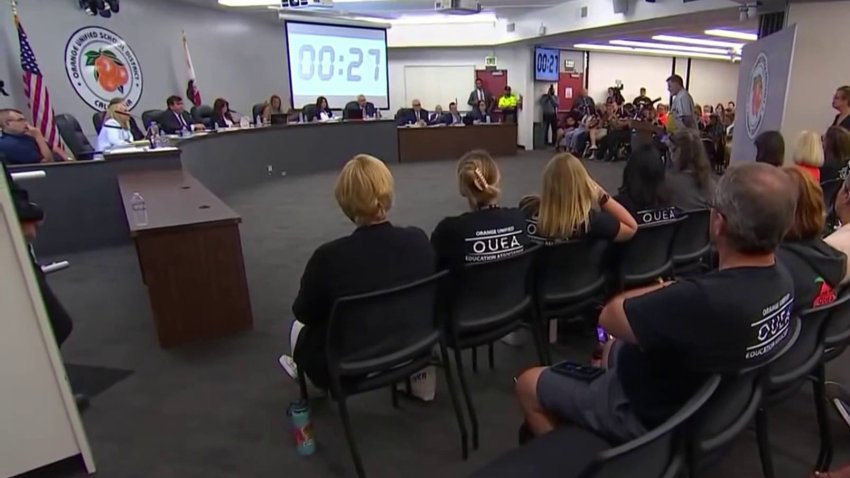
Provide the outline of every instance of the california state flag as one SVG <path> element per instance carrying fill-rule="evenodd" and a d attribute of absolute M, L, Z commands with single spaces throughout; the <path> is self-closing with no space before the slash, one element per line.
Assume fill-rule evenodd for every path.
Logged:
<path fill-rule="evenodd" d="M 187 38 L 184 31 L 182 34 L 182 38 L 188 74 L 188 81 L 186 94 L 188 98 L 194 105 L 198 106 L 202 105 L 202 101 L 196 78 L 191 56 L 189 50 Z"/>

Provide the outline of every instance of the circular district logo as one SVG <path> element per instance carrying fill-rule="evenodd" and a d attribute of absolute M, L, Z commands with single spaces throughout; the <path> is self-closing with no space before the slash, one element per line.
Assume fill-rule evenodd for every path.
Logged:
<path fill-rule="evenodd" d="M 751 71 L 749 76 L 748 89 L 748 95 L 746 105 L 746 121 L 747 133 L 750 139 L 754 139 L 760 131 L 765 111 L 768 91 L 769 79 L 768 59 L 765 53 L 760 53 L 757 58 Z"/>
<path fill-rule="evenodd" d="M 82 100 L 91 107 L 99 111 L 105 110 L 110 100 L 116 97 L 123 98 L 129 109 L 134 108 L 140 100 L 143 89 L 143 78 L 141 66 L 136 55 L 127 43 L 117 34 L 105 28 L 90 26 L 79 29 L 70 36 L 65 48 L 65 69 L 72 86 Z"/>

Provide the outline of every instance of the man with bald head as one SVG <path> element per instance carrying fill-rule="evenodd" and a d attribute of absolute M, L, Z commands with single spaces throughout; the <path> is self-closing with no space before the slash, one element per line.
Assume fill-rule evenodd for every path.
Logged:
<path fill-rule="evenodd" d="M 365 96 L 361 94 L 357 98 L 357 102 L 362 112 L 364 118 L 376 118 L 380 117 L 380 114 L 373 103 L 369 102 Z"/>
<path fill-rule="evenodd" d="M 7 164 L 13 165 L 22 164 L 33 164 L 43 162 L 50 162 L 54 160 L 54 154 L 63 160 L 74 160 L 73 156 L 59 148 L 51 148 L 41 131 L 28 122 L 21 111 L 14 109 L 0 109 L 0 128 L 3 134 L 0 138 L 0 154 L 5 155 Z"/>
<path fill-rule="evenodd" d="M 788 271 L 776 262 L 775 250 L 792 223 L 796 202 L 789 179 L 780 169 L 759 162 L 730 168 L 719 181 L 711 213 L 710 232 L 719 254 L 719 270 L 700 277 L 659 284 L 624 292 L 609 300 L 598 321 L 616 339 L 611 342 L 604 374 L 588 381 L 561 374 L 551 368 L 537 368 L 526 371 L 518 378 L 517 391 L 526 420 L 524 432 L 536 435 L 545 434 L 560 424 L 585 428 L 617 444 L 636 438 L 670 418 L 713 373 L 729 373 L 764 364 L 781 349 L 791 330 L 791 314 L 794 300 L 792 279 Z"/>

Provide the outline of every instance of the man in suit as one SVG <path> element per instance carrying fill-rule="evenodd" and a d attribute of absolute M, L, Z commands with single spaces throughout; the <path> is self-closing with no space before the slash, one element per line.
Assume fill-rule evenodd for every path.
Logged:
<path fill-rule="evenodd" d="M 463 116 L 459 112 L 457 108 L 457 104 L 453 102 L 449 106 L 449 112 L 443 118 L 443 123 L 450 126 L 455 125 L 463 125 Z"/>
<path fill-rule="evenodd" d="M 184 109 L 183 99 L 175 94 L 167 98 L 167 104 L 168 110 L 164 112 L 160 119 L 160 130 L 167 134 L 177 134 L 184 129 L 191 130 L 205 130 L 203 124 L 195 123 L 189 114 Z"/>
<path fill-rule="evenodd" d="M 423 126 L 427 125 L 429 118 L 428 112 L 426 110 L 422 109 L 420 100 L 414 99 L 412 102 L 412 109 L 406 110 L 404 115 L 399 118 L 398 125 L 404 125 L 413 124 L 419 126 Z"/>
<path fill-rule="evenodd" d="M 429 119 L 429 125 L 441 124 L 444 117 L 444 113 L 441 105 L 436 105 L 434 111 L 430 114 Z"/>
<path fill-rule="evenodd" d="M 491 94 L 484 88 L 483 82 L 480 78 L 475 80 L 475 89 L 470 93 L 467 104 L 474 110 L 478 110 L 478 102 L 482 100 L 486 102 L 488 111 L 492 110 L 494 103 L 493 95 Z"/>
<path fill-rule="evenodd" d="M 379 118 L 380 114 L 379 112 L 373 103 L 367 101 L 366 97 L 362 94 L 357 97 L 357 102 L 360 108 L 363 113 L 363 118 Z"/>

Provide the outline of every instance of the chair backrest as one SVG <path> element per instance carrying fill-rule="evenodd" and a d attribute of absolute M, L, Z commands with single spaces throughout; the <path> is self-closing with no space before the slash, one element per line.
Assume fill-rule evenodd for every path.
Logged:
<path fill-rule="evenodd" d="M 450 303 L 451 317 L 450 328 L 454 334 L 481 334 L 496 331 L 522 319 L 531 306 L 532 283 L 531 278 L 535 256 L 539 249 L 540 245 L 532 245 L 521 253 L 499 260 L 467 264 L 455 272 L 452 283 L 452 297 Z"/>
<path fill-rule="evenodd" d="M 778 360 L 794 346 L 802 329 L 798 318 L 792 318 L 789 328 L 789 337 L 781 350 L 768 360 L 756 366 L 740 370 L 736 373 L 724 376 L 719 388 L 705 406 L 698 412 L 688 430 L 687 436 L 689 465 L 693 471 L 717 459 L 729 450 L 736 437 L 749 425 L 762 401 L 766 379 L 770 366 Z"/>
<path fill-rule="evenodd" d="M 102 128 L 105 116 L 105 112 L 94 112 L 92 118 L 92 122 L 94 127 L 97 134 L 99 134 Z"/>
<path fill-rule="evenodd" d="M 679 217 L 673 220 L 646 224 L 639 226 L 636 234 L 630 241 L 623 243 L 620 257 L 619 272 L 620 286 L 625 289 L 646 285 L 659 278 L 670 274 L 673 269 L 672 253 L 673 249 L 673 242 L 677 229 L 686 217 Z"/>
<path fill-rule="evenodd" d="M 579 239 L 547 245 L 540 248 L 537 258 L 535 285 L 536 299 L 541 310 L 563 308 L 596 296 L 604 288 L 606 281 L 607 259 L 610 243 L 602 240 Z"/>
<path fill-rule="evenodd" d="M 388 369 L 430 352 L 439 339 L 442 328 L 443 314 L 438 314 L 438 293 L 448 273 L 444 271 L 430 277 L 408 284 L 392 288 L 354 296 L 336 299 L 331 311 L 327 339 L 327 356 L 330 374 L 339 378 L 344 376 L 365 375 L 376 371 Z"/>
<path fill-rule="evenodd" d="M 394 118 L 396 119 L 394 120 L 398 120 L 404 116 L 410 111 L 413 111 L 409 108 L 399 108 L 396 113 Z"/>
<path fill-rule="evenodd" d="M 164 110 L 147 110 L 142 113 L 142 120 L 144 128 L 147 129 L 149 128 L 152 122 L 161 123 L 161 118 L 164 113 Z"/>
<path fill-rule="evenodd" d="M 671 470 L 671 467 L 679 467 L 683 465 L 681 458 L 684 451 L 681 440 L 685 430 L 683 425 L 695 415 L 711 398 L 721 383 L 721 375 L 713 375 L 705 383 L 679 411 L 659 426 L 638 438 L 619 446 L 600 453 L 587 469 L 582 472 L 579 478 L 599 478 L 633 476 L 659 477 L 672 476 L 678 469 Z"/>
<path fill-rule="evenodd" d="M 686 217 L 679 226 L 674 237 L 673 246 L 673 261 L 676 266 L 687 264 L 698 261 L 710 251 L 711 247 L 709 230 L 710 224 L 710 210 L 705 209 L 701 210 L 695 210 L 686 212 Z"/>
<path fill-rule="evenodd" d="M 832 211 L 838 193 L 844 181 L 841 179 L 831 179 L 833 180 L 828 180 L 821 183 L 826 210 L 828 212 Z"/>
<path fill-rule="evenodd" d="M 67 114 L 59 114 L 55 116 L 55 122 L 62 139 L 77 159 L 90 159 L 95 150 L 83 132 L 79 123 L 73 115 Z"/>
<path fill-rule="evenodd" d="M 315 104 L 307 104 L 302 109 L 302 114 L 306 121 L 313 121 L 315 118 L 317 109 Z"/>
<path fill-rule="evenodd" d="M 252 121 L 256 119 L 256 117 L 262 115 L 263 110 L 265 107 L 265 103 L 259 103 L 253 105 L 251 111 L 252 111 L 252 115 L 250 119 Z"/>
<path fill-rule="evenodd" d="M 212 122 L 213 110 L 211 106 L 207 105 L 202 105 L 198 106 L 193 106 L 190 111 L 190 113 L 194 121 L 202 124 L 208 128 L 212 127 Z"/>
<path fill-rule="evenodd" d="M 850 294 L 845 293 L 832 303 L 819 307 L 800 312 L 800 334 L 793 346 L 770 366 L 767 379 L 768 391 L 782 389 L 793 385 L 807 378 L 821 360 L 825 349 L 824 344 L 828 320 L 842 312 L 847 313 L 850 309 Z"/>
<path fill-rule="evenodd" d="M 824 324 L 823 343 L 826 348 L 846 347 L 850 342 L 850 301 L 844 301 L 845 296 L 850 296 L 850 287 L 841 292 L 839 299 L 831 310 Z"/>
<path fill-rule="evenodd" d="M 351 117 L 350 112 L 353 110 L 359 110 L 360 108 L 359 104 L 355 101 L 351 101 L 346 104 L 343 110 L 343 119 L 348 119 Z"/>

